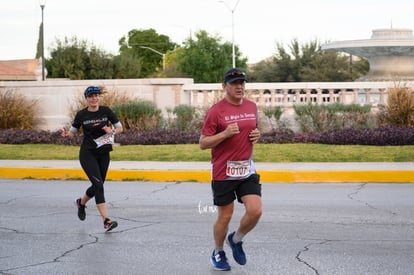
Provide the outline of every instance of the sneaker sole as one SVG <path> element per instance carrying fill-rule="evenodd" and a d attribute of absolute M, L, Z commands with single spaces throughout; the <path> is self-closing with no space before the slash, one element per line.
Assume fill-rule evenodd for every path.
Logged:
<path fill-rule="evenodd" d="M 117 227 L 118 226 L 117 222 L 113 221 L 106 231 L 107 232 L 108 232 Z"/>
<path fill-rule="evenodd" d="M 217 268 L 214 264 L 213 260 L 211 258 L 210 261 L 213 266 L 213 269 L 217 271 L 230 271 L 231 269 L 231 267 L 230 267 L 227 269 L 223 269 Z"/>

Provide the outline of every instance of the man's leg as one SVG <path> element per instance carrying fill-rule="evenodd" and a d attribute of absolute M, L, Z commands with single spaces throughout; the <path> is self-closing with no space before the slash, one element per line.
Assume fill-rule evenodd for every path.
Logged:
<path fill-rule="evenodd" d="M 255 227 L 259 220 L 262 214 L 262 206 L 261 197 L 257 195 L 246 195 L 241 198 L 241 199 L 245 207 L 245 213 L 242 218 L 238 229 L 238 233 L 245 235 L 249 232 Z"/>
<path fill-rule="evenodd" d="M 222 248 L 227 234 L 230 221 L 231 220 L 234 209 L 234 202 L 231 202 L 231 203 L 224 206 L 218 206 L 218 214 L 216 222 L 215 222 L 213 230 L 214 230 L 214 237 L 216 248 Z"/>
<path fill-rule="evenodd" d="M 231 268 L 227 261 L 227 258 L 223 249 L 224 243 L 234 208 L 234 201 L 224 206 L 218 206 L 218 214 L 217 219 L 214 225 L 213 231 L 215 244 L 215 248 L 211 257 L 211 262 L 213 265 L 215 270 L 230 270 Z"/>
<path fill-rule="evenodd" d="M 245 206 L 245 213 L 242 218 L 240 222 L 238 230 L 229 234 L 227 237 L 227 241 L 232 249 L 233 253 L 233 257 L 238 264 L 242 265 L 246 264 L 247 259 L 242 247 L 243 242 L 242 241 L 243 237 L 255 227 L 259 220 L 261 216 L 262 212 L 262 208 L 261 197 L 258 195 L 249 194 L 251 195 L 244 195 L 241 199 Z"/>

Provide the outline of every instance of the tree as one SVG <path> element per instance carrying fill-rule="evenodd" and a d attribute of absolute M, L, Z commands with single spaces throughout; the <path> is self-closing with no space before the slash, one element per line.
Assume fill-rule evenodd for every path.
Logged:
<path fill-rule="evenodd" d="M 363 58 L 356 58 L 357 61 L 355 62 L 352 61 L 353 57 L 351 55 L 349 65 L 352 77 L 352 80 L 356 80 L 361 77 L 365 75 L 369 72 L 370 66 L 368 60 L 367 60 Z"/>
<path fill-rule="evenodd" d="M 113 57 L 114 73 L 113 78 L 115 79 L 119 79 L 138 78 L 140 74 L 141 68 L 141 63 L 139 59 L 135 58 L 131 55 L 125 54 L 121 55 Z"/>
<path fill-rule="evenodd" d="M 68 78 L 73 80 L 84 79 L 109 79 L 113 78 L 113 62 L 112 60 L 113 56 L 104 52 L 85 40 L 80 40 L 76 37 L 69 38 L 65 37 L 63 41 L 57 39 L 55 48 L 51 50 L 51 58 L 45 62 L 49 73 L 49 77 L 54 78 Z"/>
<path fill-rule="evenodd" d="M 301 80 L 305 82 L 320 82 L 339 81 L 337 82 L 351 81 L 352 79 L 351 73 L 349 69 L 349 65 L 348 57 L 340 55 L 336 53 L 330 52 L 321 53 L 316 56 L 310 61 L 308 65 L 302 68 L 301 73 Z"/>
<path fill-rule="evenodd" d="M 164 76 L 172 78 L 177 77 L 186 77 L 185 73 L 181 71 L 178 69 L 179 63 L 179 56 L 183 56 L 183 52 L 184 50 L 181 46 L 177 47 L 172 51 L 168 51 L 165 56 L 166 70 L 165 68 Z"/>
<path fill-rule="evenodd" d="M 222 82 L 223 73 L 232 66 L 232 44 L 228 42 L 221 43 L 221 37 L 217 36 L 209 36 L 207 32 L 203 30 L 195 33 L 195 39 L 189 37 L 183 44 L 183 49 L 177 53 L 178 58 L 178 70 L 184 73 L 188 77 L 192 77 L 195 81 L 193 82 L 212 83 Z M 245 69 L 246 67 L 247 58 L 242 58 L 240 52 L 236 46 L 236 61 L 240 69 Z"/>
<path fill-rule="evenodd" d="M 35 58 L 38 59 L 41 57 L 42 57 L 42 51 L 43 43 L 42 38 L 43 36 L 42 31 L 43 33 L 43 29 L 42 27 L 43 23 L 41 23 L 39 27 L 39 36 L 37 44 L 36 53 Z"/>
<path fill-rule="evenodd" d="M 367 61 L 363 59 L 357 61 L 350 68 L 350 63 L 348 57 L 338 53 L 321 51 L 318 40 L 314 40 L 302 45 L 299 44 L 298 40 L 294 39 L 289 46 L 289 52 L 285 50 L 284 46 L 280 43 L 277 44 L 277 50 L 272 59 L 260 62 L 251 68 L 250 78 L 258 82 L 295 82 L 342 81 L 352 81 L 364 75 L 369 69 Z"/>
<path fill-rule="evenodd" d="M 50 78 L 68 78 L 72 80 L 81 79 L 86 79 L 85 75 L 86 69 L 87 50 L 88 44 L 86 41 L 82 41 L 75 37 L 69 38 L 65 37 L 63 41 L 57 39 L 55 48 L 50 51 L 51 58 L 45 62 L 48 69 L 48 73 Z"/>
<path fill-rule="evenodd" d="M 88 72 L 87 79 L 113 79 L 114 75 L 113 56 L 106 53 L 100 50 L 93 46 L 88 52 L 87 72 Z"/>
<path fill-rule="evenodd" d="M 252 67 L 249 71 L 249 77 L 251 81 L 260 82 L 288 82 L 297 81 L 297 74 L 294 70 L 294 61 L 292 55 L 287 52 L 281 43 L 276 44 L 277 50 L 273 57 L 258 63 Z"/>
<path fill-rule="evenodd" d="M 254 66 L 249 69 L 248 74 L 248 78 L 249 82 L 273 82 L 273 79 L 278 79 L 278 77 L 274 74 L 278 71 L 276 65 L 273 60 L 275 59 L 273 58 L 269 58 L 256 63 Z"/>
<path fill-rule="evenodd" d="M 177 46 L 175 43 L 171 42 L 169 36 L 158 34 L 154 29 L 140 30 L 135 29 L 128 32 L 128 35 L 121 38 L 119 42 L 120 48 L 120 55 L 122 56 L 127 55 L 140 61 L 141 67 L 139 77 L 148 77 L 158 72 L 160 76 L 163 75 L 163 54 L 173 50 Z"/>

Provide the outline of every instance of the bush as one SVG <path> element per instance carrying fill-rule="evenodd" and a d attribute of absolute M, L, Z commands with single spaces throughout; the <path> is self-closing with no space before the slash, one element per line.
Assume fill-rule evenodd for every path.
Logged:
<path fill-rule="evenodd" d="M 371 113 L 371 106 L 360 106 L 356 104 L 351 104 L 347 105 L 339 103 L 324 105 L 314 104 L 310 103 L 306 105 L 293 105 L 296 116 L 296 119 L 302 132 L 308 133 L 311 132 L 320 132 L 330 130 L 346 128 L 369 128 L 374 126 L 375 122 Z"/>
<path fill-rule="evenodd" d="M 271 126 L 272 130 L 276 128 L 277 127 L 275 126 L 280 124 L 280 120 L 283 113 L 283 111 L 281 107 L 280 106 L 276 106 L 274 107 L 266 107 L 263 109 L 263 113 L 268 119 L 269 123 Z M 272 123 L 272 118 L 273 120 L 274 118 L 275 124 Z"/>
<path fill-rule="evenodd" d="M 160 128 L 162 120 L 161 110 L 157 108 L 155 104 L 151 101 L 145 100 L 141 100 L 139 101 L 131 101 L 123 103 L 116 104 L 111 108 L 117 115 L 123 126 L 126 131 L 133 129 L 139 130 L 141 131 L 152 130 Z"/>
<path fill-rule="evenodd" d="M 405 87 L 396 87 L 389 90 L 388 95 L 388 101 L 386 106 L 381 106 L 379 111 L 378 118 L 380 125 L 385 125 L 408 126 L 414 126 L 414 97 L 412 89 Z"/>
<path fill-rule="evenodd" d="M 187 130 L 191 128 L 192 123 L 195 118 L 196 111 L 195 107 L 188 105 L 181 104 L 181 105 L 176 106 L 173 110 L 173 114 L 177 116 L 176 117 L 174 125 L 177 129 L 182 130 Z"/>
<path fill-rule="evenodd" d="M 38 100 L 34 100 L 30 101 L 25 97 L 11 90 L 0 89 L 0 129 L 8 129 L 12 128 L 23 129 L 35 129 L 40 122 L 39 107 Z"/>

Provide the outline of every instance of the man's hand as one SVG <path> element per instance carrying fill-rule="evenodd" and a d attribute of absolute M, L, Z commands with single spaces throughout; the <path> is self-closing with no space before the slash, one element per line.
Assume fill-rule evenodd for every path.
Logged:
<path fill-rule="evenodd" d="M 236 134 L 239 134 L 240 133 L 239 128 L 237 123 L 231 123 L 233 124 L 229 124 L 225 130 L 225 134 L 227 138 L 228 138 Z"/>
<path fill-rule="evenodd" d="M 260 137 L 260 132 L 257 127 L 256 129 L 255 127 L 255 129 L 251 131 L 249 135 L 249 139 L 253 144 L 257 143 Z"/>

